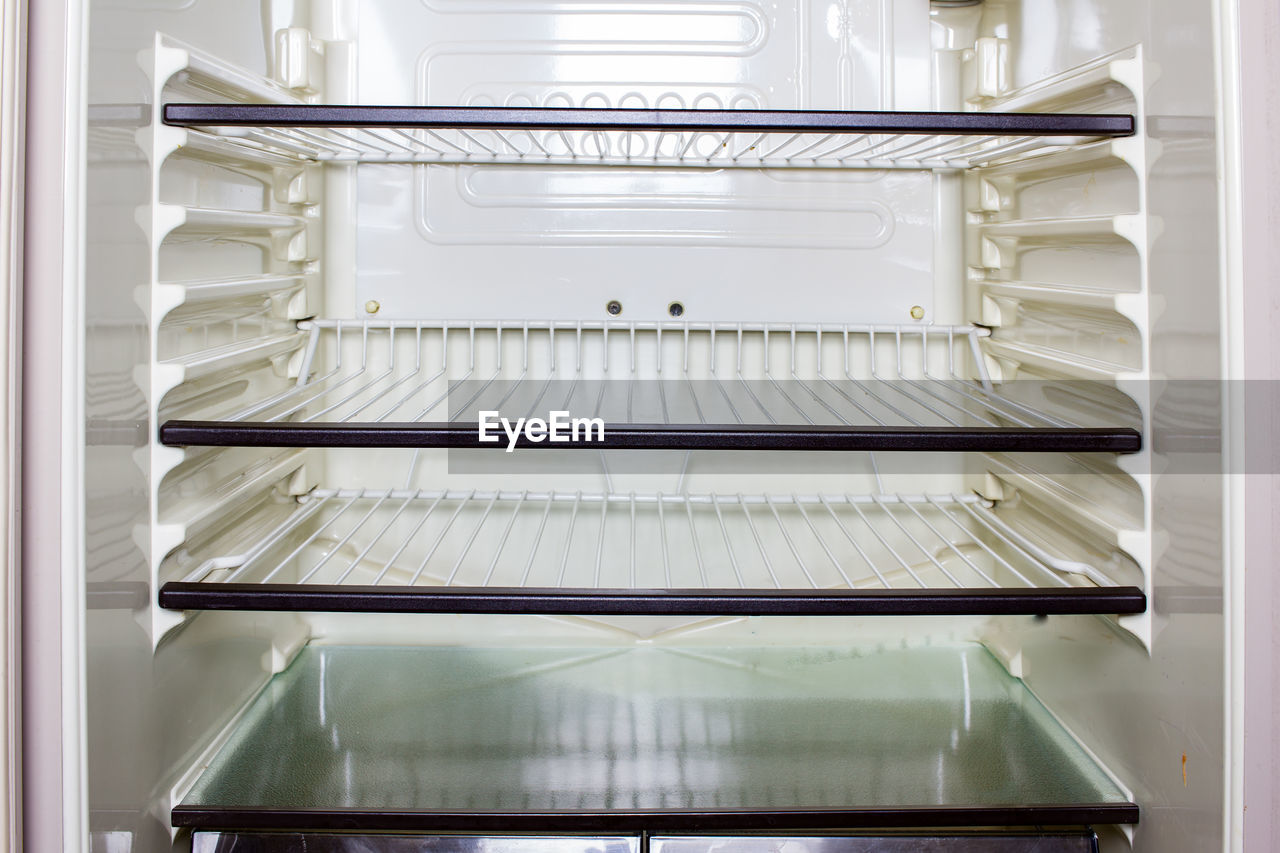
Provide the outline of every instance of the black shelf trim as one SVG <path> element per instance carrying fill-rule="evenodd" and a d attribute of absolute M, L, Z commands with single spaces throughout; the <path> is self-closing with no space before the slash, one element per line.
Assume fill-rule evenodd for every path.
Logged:
<path fill-rule="evenodd" d="M 1066 614 L 1128 614 L 1145 612 L 1147 601 L 1142 589 L 1131 586 L 967 590 L 963 589 L 775 590 L 691 589 L 653 590 L 554 588 L 381 586 L 171 582 L 160 587 L 159 605 L 167 609 L 190 610 L 523 614 L 620 616 L 627 615 L 719 616 L 724 615 L 1053 615 Z"/>
<path fill-rule="evenodd" d="M 1067 805 L 947 806 L 780 809 L 722 809 L 708 810 L 662 809 L 642 810 L 476 811 L 369 809 L 290 809 L 286 808 L 175 806 L 170 813 L 173 826 L 207 829 L 285 829 L 408 830 L 432 832 L 535 832 L 558 833 L 611 832 L 740 832 L 882 828 L 941 828 L 983 826 L 1084 826 L 1096 824 L 1137 824 L 1140 810 L 1135 803 L 1084 803 Z"/>
<path fill-rule="evenodd" d="M 994 135 L 1126 137 L 1135 134 L 1134 117 L 1121 114 L 1074 114 L 943 112 L 642 109 L 536 108 L 419 106 L 286 105 L 169 103 L 162 110 L 165 124 L 184 127 L 207 126 L 368 127 L 539 130 L 656 130 L 660 131 L 834 133 L 892 133 L 922 135 Z"/>
<path fill-rule="evenodd" d="M 522 432 L 516 446 L 521 449 L 582 450 L 650 449 L 659 450 L 909 451 L 980 452 L 1099 452 L 1132 453 L 1142 449 L 1142 434 L 1131 428 L 912 427 L 904 426 L 750 425 L 606 424 L 603 440 L 573 443 L 529 442 Z M 481 443 L 474 422 L 374 423 L 270 422 L 173 420 L 160 425 L 160 442 L 172 446 L 475 448 L 504 451 L 508 445 L 505 436 L 495 443 Z"/>

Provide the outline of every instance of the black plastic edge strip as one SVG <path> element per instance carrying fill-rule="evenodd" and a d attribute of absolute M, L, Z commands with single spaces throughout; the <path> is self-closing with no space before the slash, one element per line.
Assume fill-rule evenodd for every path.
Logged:
<path fill-rule="evenodd" d="M 522 432 L 516 446 L 521 449 L 576 450 L 634 449 L 709 450 L 1025 452 L 1103 452 L 1132 453 L 1141 450 L 1142 434 L 1131 428 L 878 427 L 741 425 L 605 424 L 603 440 L 555 443 L 530 441 Z M 173 420 L 160 425 L 159 438 L 164 445 L 181 446 L 474 448 L 505 451 L 508 440 L 500 434 L 493 443 L 480 443 L 476 424 L 468 422 L 410 423 L 322 423 L 207 421 Z"/>
<path fill-rule="evenodd" d="M 835 132 L 970 135 L 1094 136 L 1123 137 L 1135 134 L 1134 117 L 1122 114 L 815 111 L 539 108 L 214 104 L 172 103 L 164 105 L 163 122 L 177 126 L 395 127 L 492 129 L 566 129 L 698 131 L 737 131 L 815 133 Z"/>
<path fill-rule="evenodd" d="M 1133 586 L 998 590 L 831 590 L 825 591 L 647 590 L 473 587 L 415 587 L 169 582 L 159 592 L 159 606 L 176 610 L 241 610 L 272 611 L 533 614 L 556 615 L 679 615 L 683 616 L 764 615 L 987 615 L 1124 614 L 1144 612 L 1147 604 L 1144 592 Z"/>
<path fill-rule="evenodd" d="M 1008 843 L 1021 843 L 1021 850 L 1039 853 L 1099 853 L 1097 832 L 1090 828 L 1034 827 L 973 828 L 861 829 L 824 833 L 824 849 L 853 853 L 896 851 L 945 851 L 949 853 L 988 853 L 994 845 L 1009 851 Z M 369 831 L 234 829 L 205 830 L 196 828 L 196 838 L 205 835 L 217 840 L 205 847 L 193 839 L 193 849 L 242 853 L 295 853 L 300 850 L 322 853 L 353 853 L 357 851 L 392 851 L 420 853 L 431 850 L 482 850 L 490 847 L 471 834 Z M 658 850 L 663 841 L 702 838 L 706 847 L 714 844 L 717 849 L 728 839 L 725 833 L 690 833 L 654 834 L 643 832 L 635 833 L 555 834 L 557 840 L 579 842 L 560 849 L 583 849 L 619 853 L 632 850 L 647 853 Z M 746 832 L 729 834 L 773 843 L 816 834 L 794 831 L 782 832 Z M 461 840 L 472 842 L 464 845 L 436 842 Z M 518 845 L 502 844 L 509 849 L 518 849 Z"/>
<path fill-rule="evenodd" d="M 560 833 L 607 832 L 703 832 L 993 826 L 1137 824 L 1140 810 L 1134 803 L 1086 803 L 1066 805 L 876 807 L 840 809 L 731 810 L 488 811 L 464 812 L 436 810 L 359 809 L 297 809 L 254 807 L 220 807 L 177 805 L 171 811 L 171 822 L 176 827 L 231 829 L 413 830 L 431 832 L 537 832 Z"/>

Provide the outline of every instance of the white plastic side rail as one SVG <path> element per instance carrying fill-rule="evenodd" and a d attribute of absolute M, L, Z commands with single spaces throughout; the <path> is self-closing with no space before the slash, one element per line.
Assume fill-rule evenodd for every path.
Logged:
<path fill-rule="evenodd" d="M 975 170 L 978 181 L 1005 174 L 1048 169 L 1051 165 L 1110 159 L 1128 165 L 1137 179 L 1137 206 L 1136 212 L 1081 218 L 1007 220 L 978 227 L 983 267 L 997 270 L 1014 259 L 1003 257 L 994 237 L 1030 238 L 1071 243 L 1074 235 L 1109 235 L 1132 244 L 1137 255 L 1139 289 L 1123 292 L 984 279 L 976 283 L 984 308 L 981 322 L 998 330 L 1003 318 L 994 297 L 1043 299 L 1060 305 L 1107 309 L 1132 324 L 1142 342 L 1143 360 L 1138 370 L 1118 369 L 1108 363 L 1016 343 L 995 333 L 979 342 L 991 375 L 997 382 L 1008 377 L 1004 365 L 1024 363 L 1067 376 L 1112 382 L 1139 406 L 1142 435 L 1152 436 L 1151 372 L 1149 368 L 1153 312 L 1150 283 L 1150 248 L 1161 232 L 1160 221 L 1148 212 L 1148 175 L 1161 154 L 1160 143 L 1146 136 L 1146 88 L 1156 70 L 1144 61 L 1141 44 L 982 103 L 983 110 L 1033 110 L 1047 103 L 1069 101 L 1072 94 L 1117 84 L 1127 90 L 1134 103 L 1136 136 Z M 1142 523 L 1134 527 L 1118 525 L 1111 529 L 1114 544 L 1141 566 L 1148 602 L 1155 602 L 1152 569 L 1163 547 L 1155 531 L 1151 489 L 1153 465 L 1158 464 L 1147 441 L 1140 453 L 1118 456 L 1115 464 L 1133 480 L 1143 495 Z M 1144 613 L 1120 617 L 1119 624 L 1150 649 L 1157 614 L 1151 606 Z"/>
<path fill-rule="evenodd" d="M 136 141 L 150 164 L 150 203 L 138 209 L 136 220 L 147 236 L 151 255 L 148 280 L 134 291 L 148 322 L 151 363 L 138 366 L 134 379 L 146 398 L 149 424 L 159 424 L 159 407 L 165 396 L 201 369 L 200 359 L 179 359 L 165 364 L 157 360 L 161 326 L 167 315 L 183 304 L 228 296 L 289 282 L 297 276 L 268 274 L 221 280 L 164 281 L 160 274 L 160 246 L 173 231 L 184 226 L 212 234 L 249 228 L 269 234 L 275 251 L 290 259 L 300 259 L 306 250 L 304 222 L 298 217 L 272 212 L 258 213 L 199 209 L 163 203 L 160 197 L 160 175 L 167 158 L 188 144 L 192 135 L 183 129 L 165 126 L 154 109 L 149 124 L 137 130 Z M 166 87 L 187 75 L 198 77 L 204 86 L 226 93 L 229 99 L 301 104 L 303 100 L 287 88 L 158 32 L 153 47 L 139 55 L 139 63 L 150 79 L 152 104 L 161 105 Z M 149 522 L 134 529 L 134 540 L 148 561 L 152 590 L 158 589 L 160 562 L 187 539 L 188 524 L 161 521 L 159 492 L 166 475 L 186 459 L 185 451 L 152 441 L 134 455 L 149 484 Z M 139 617 L 154 644 L 187 617 L 152 605 Z M 283 476 L 288 473 L 289 459 L 281 459 L 258 476 Z M 242 349 L 233 345 L 225 355 L 233 360 Z M 209 369 L 218 369 L 220 360 L 215 357 Z"/>

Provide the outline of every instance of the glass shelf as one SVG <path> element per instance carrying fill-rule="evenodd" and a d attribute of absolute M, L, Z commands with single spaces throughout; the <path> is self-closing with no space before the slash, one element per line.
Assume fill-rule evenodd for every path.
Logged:
<path fill-rule="evenodd" d="M 509 649 L 309 646 L 255 699 L 232 736 L 172 814 L 173 825 L 212 829 L 314 829 L 579 833 L 781 831 L 884 827 L 1076 825 L 1137 822 L 1138 809 L 1029 692 L 978 645 L 879 651 L 842 648 L 711 648 Z"/>

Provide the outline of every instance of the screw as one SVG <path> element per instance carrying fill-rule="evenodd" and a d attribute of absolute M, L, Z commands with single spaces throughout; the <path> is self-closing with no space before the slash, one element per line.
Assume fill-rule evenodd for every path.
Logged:
<path fill-rule="evenodd" d="M 681 302 L 676 301 L 669 304 L 668 309 L 669 315 L 673 317 L 679 317 L 683 315 L 685 309 Z"/>
<path fill-rule="evenodd" d="M 376 314 L 380 309 L 380 303 L 375 300 L 368 300 L 365 304 L 365 311 L 369 314 Z"/>
<path fill-rule="evenodd" d="M 910 316 L 916 320 L 920 320 L 924 318 L 925 314 L 925 309 L 918 305 L 910 307 Z"/>
<path fill-rule="evenodd" d="M 616 300 L 612 300 L 606 304 L 606 309 L 609 314 L 616 316 L 622 314 L 622 306 L 620 302 Z"/>

